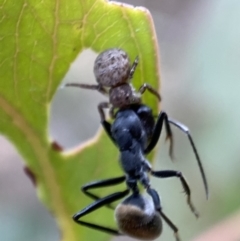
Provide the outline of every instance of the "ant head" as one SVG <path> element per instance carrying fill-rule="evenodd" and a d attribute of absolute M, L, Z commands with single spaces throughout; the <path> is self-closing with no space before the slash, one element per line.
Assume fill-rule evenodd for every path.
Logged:
<path fill-rule="evenodd" d="M 160 215 L 156 210 L 153 203 L 152 199 L 146 197 L 140 194 L 134 193 L 120 204 L 117 207 L 115 211 L 115 216 L 119 229 L 122 233 L 132 237 L 142 240 L 151 240 L 155 239 L 161 235 L 162 229 L 162 223 Z"/>
<path fill-rule="evenodd" d="M 131 84 L 126 83 L 116 87 L 110 89 L 109 94 L 110 103 L 114 106 L 114 107 L 119 108 L 125 107 L 134 104 L 140 104 L 141 102 L 141 94 L 135 91 Z"/>
<path fill-rule="evenodd" d="M 131 65 L 129 57 L 127 53 L 121 49 L 113 48 L 114 49 L 109 49 L 99 54 L 95 61 L 94 66 L 94 72 L 96 79 L 99 84 L 100 85 L 106 87 L 113 87 L 123 83 L 128 82 L 130 73 Z"/>

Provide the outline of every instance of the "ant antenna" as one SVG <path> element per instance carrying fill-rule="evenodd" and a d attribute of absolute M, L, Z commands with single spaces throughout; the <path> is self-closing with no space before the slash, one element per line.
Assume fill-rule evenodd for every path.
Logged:
<path fill-rule="evenodd" d="M 188 128 L 184 125 L 183 124 L 176 121 L 172 119 L 168 118 L 168 122 L 172 124 L 183 131 L 187 136 L 193 149 L 194 153 L 196 157 L 197 162 L 201 175 L 203 182 L 206 195 L 207 200 L 209 196 L 209 192 L 208 185 L 206 177 L 202 163 L 196 148 L 192 138 L 190 134 L 190 132 Z"/>

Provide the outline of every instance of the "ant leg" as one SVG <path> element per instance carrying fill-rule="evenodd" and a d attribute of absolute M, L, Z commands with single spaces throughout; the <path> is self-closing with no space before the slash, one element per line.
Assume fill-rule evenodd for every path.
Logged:
<path fill-rule="evenodd" d="M 161 101 L 161 97 L 157 90 L 156 90 L 150 85 L 146 83 L 144 83 L 139 89 L 138 91 L 141 95 L 147 90 L 157 97 L 159 101 Z"/>
<path fill-rule="evenodd" d="M 117 144 L 115 140 L 112 135 L 111 128 L 111 124 L 108 122 L 104 120 L 102 121 L 101 122 L 101 123 L 105 131 L 114 144 L 117 146 Z"/>
<path fill-rule="evenodd" d="M 178 171 L 168 170 L 164 170 L 162 171 L 150 171 L 151 175 L 159 178 L 163 178 L 176 177 L 180 178 L 181 183 L 183 187 L 185 194 L 186 192 L 187 198 L 187 202 L 191 210 L 198 219 L 199 215 L 197 211 L 192 203 L 191 198 L 191 192 L 188 184 L 186 180 L 182 174 L 182 173 Z"/>
<path fill-rule="evenodd" d="M 84 185 L 83 185 L 81 189 L 84 194 L 91 198 L 95 200 L 97 200 L 101 199 L 100 197 L 94 194 L 87 190 L 96 189 L 94 188 L 99 188 L 111 186 L 119 184 L 125 181 L 126 177 L 125 176 L 121 176 L 121 177 L 112 178 L 103 180 L 95 181 L 88 183 Z M 113 209 L 115 208 L 110 205 L 106 205 L 110 208 Z"/>
<path fill-rule="evenodd" d="M 110 104 L 107 102 L 102 102 L 98 104 L 98 109 L 100 116 L 101 122 L 105 121 L 106 117 L 105 119 L 105 114 L 103 109 L 108 108 L 109 108 Z"/>
<path fill-rule="evenodd" d="M 173 137 L 170 125 L 169 126 L 168 118 L 167 114 L 164 112 L 160 112 L 160 115 L 159 113 L 158 118 L 154 127 L 153 133 L 150 142 L 144 152 L 146 154 L 150 153 L 156 145 L 158 141 L 161 134 L 163 123 L 165 123 L 166 133 L 167 133 L 166 140 L 169 139 L 170 143 L 169 152 L 171 159 L 173 159 Z"/>
<path fill-rule="evenodd" d="M 180 241 L 180 239 L 178 233 L 178 229 L 167 216 L 163 213 L 161 209 L 162 209 L 161 206 L 160 198 L 157 192 L 155 192 L 157 191 L 149 187 L 147 189 L 148 194 L 152 197 L 155 209 L 158 211 L 164 220 L 170 227 L 172 230 L 173 228 L 175 239 L 176 237 L 176 241 Z"/>
<path fill-rule="evenodd" d="M 77 87 L 85 89 L 96 90 L 103 94 L 103 95 L 107 95 L 109 93 L 100 85 L 92 85 L 88 84 L 72 83 L 68 83 L 63 86 L 65 87 Z"/>
<path fill-rule="evenodd" d="M 134 61 L 131 67 L 129 75 L 129 80 L 132 79 L 134 73 L 138 64 L 139 60 L 138 56 L 137 56 Z"/>
<path fill-rule="evenodd" d="M 84 226 L 97 230 L 113 235 L 123 235 L 117 230 L 113 229 L 99 225 L 79 220 L 82 217 L 98 209 L 122 198 L 129 194 L 129 190 L 128 189 L 126 190 L 121 192 L 117 192 L 113 194 L 107 196 L 96 201 L 83 209 L 77 213 L 73 215 L 73 220 L 77 223 Z"/>
<path fill-rule="evenodd" d="M 163 219 L 169 226 L 174 232 L 174 235 L 176 239 L 176 241 L 180 241 L 180 238 L 178 234 L 178 229 L 166 215 L 160 210 L 160 213 Z"/>
<path fill-rule="evenodd" d="M 195 145 L 193 140 L 191 136 L 189 128 L 187 127 L 183 124 L 174 120 L 170 119 L 168 119 L 168 122 L 172 124 L 178 128 L 186 134 L 189 140 L 197 161 L 203 181 L 206 195 L 206 196 L 208 200 L 208 194 L 209 194 L 207 181 L 203 166 Z"/>
<path fill-rule="evenodd" d="M 156 190 L 151 188 L 150 187 L 149 185 L 146 189 L 147 193 L 152 197 L 155 209 L 158 211 L 161 209 L 160 198 Z"/>

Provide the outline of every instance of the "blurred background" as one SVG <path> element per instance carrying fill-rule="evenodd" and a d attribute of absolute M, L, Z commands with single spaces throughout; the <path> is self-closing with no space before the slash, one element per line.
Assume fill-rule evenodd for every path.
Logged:
<path fill-rule="evenodd" d="M 138 6 L 144 6 L 149 9 L 153 17 L 159 42 L 161 61 L 161 83 L 162 107 L 171 117 L 180 121 L 189 127 L 194 139 L 203 162 L 209 183 L 210 199 L 206 201 L 202 183 L 193 152 L 185 135 L 174 128 L 175 146 L 175 160 L 173 164 L 168 156 L 168 145 L 161 139 L 158 154 L 155 163 L 155 169 L 172 169 L 181 170 L 187 178 L 192 191 L 193 202 L 202 216 L 197 221 L 188 208 L 179 180 L 163 180 L 152 179 L 152 185 L 160 192 L 164 211 L 178 227 L 182 240 L 240 241 L 240 235 L 240 131 L 239 127 L 240 113 L 239 109 L 240 97 L 240 0 L 212 0 L 208 1 L 174 0 L 134 0 L 126 2 Z M 23 164 L 22 159 L 10 142 L 0 137 L 0 240 L 4 241 L 27 240 L 42 241 L 60 241 L 60 236 L 53 218 L 38 200 L 33 186 L 23 171 Z M 95 134 L 99 127 L 99 118 L 96 106 L 100 100 L 106 100 L 102 95 L 90 91 L 70 88 L 56 92 L 51 108 L 50 136 L 66 148 L 72 148 Z M 94 82 L 92 67 L 96 54 L 86 50 L 73 64 L 63 82 L 83 82 L 90 79 Z M 164 223 L 164 231 L 159 240 L 175 241 L 172 232 Z M 124 237 L 120 240 L 128 240 Z"/>

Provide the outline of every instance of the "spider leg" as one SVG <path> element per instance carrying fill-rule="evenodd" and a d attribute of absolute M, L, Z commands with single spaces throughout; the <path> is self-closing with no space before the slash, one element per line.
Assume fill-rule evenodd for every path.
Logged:
<path fill-rule="evenodd" d="M 107 95 L 108 93 L 106 89 L 100 85 L 92 85 L 88 84 L 74 83 L 68 83 L 63 86 L 65 87 L 76 87 L 85 89 L 96 90 L 103 94 L 103 95 Z"/>
<path fill-rule="evenodd" d="M 111 128 L 112 125 L 108 122 L 106 120 L 102 120 L 104 121 L 101 121 L 101 123 L 105 131 L 114 144 L 117 146 L 117 144 L 115 140 L 112 135 Z"/>
<path fill-rule="evenodd" d="M 157 90 L 155 89 L 150 85 L 146 83 L 144 83 L 139 89 L 139 91 L 138 91 L 141 95 L 147 90 L 151 93 L 156 96 L 159 101 L 161 101 L 161 97 Z"/>

